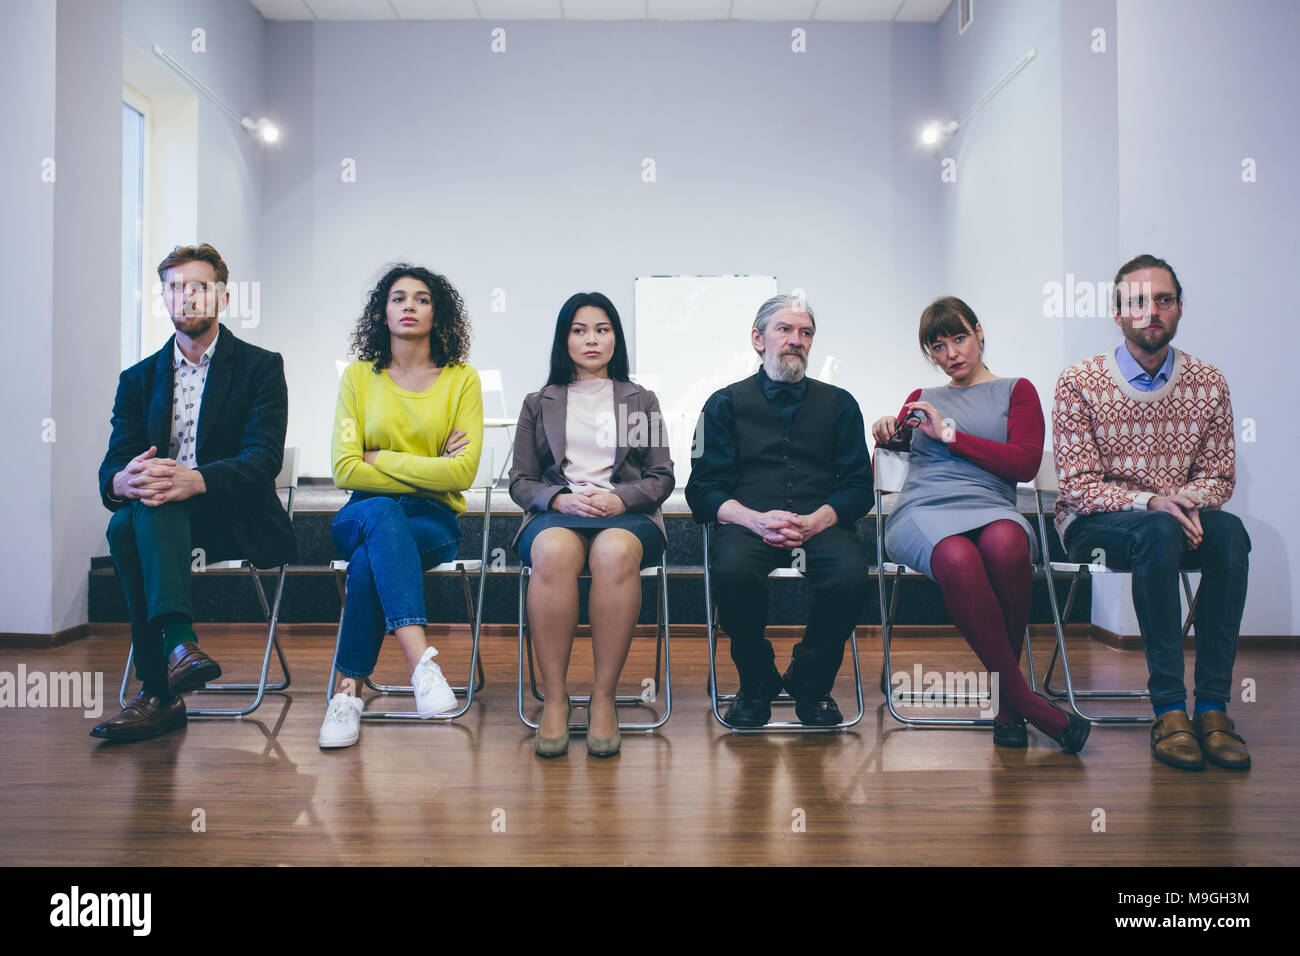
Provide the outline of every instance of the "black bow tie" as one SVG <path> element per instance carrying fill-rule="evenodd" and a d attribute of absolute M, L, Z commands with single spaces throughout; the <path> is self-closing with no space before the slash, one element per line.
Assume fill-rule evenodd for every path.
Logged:
<path fill-rule="evenodd" d="M 765 384 L 768 398 L 785 397 L 797 400 L 803 397 L 805 386 L 804 382 L 792 383 L 770 381 Z"/>

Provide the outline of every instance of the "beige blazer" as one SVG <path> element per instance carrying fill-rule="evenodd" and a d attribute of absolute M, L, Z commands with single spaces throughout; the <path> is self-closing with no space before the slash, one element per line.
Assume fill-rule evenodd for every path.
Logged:
<path fill-rule="evenodd" d="M 613 491 L 624 503 L 629 513 L 647 513 L 667 539 L 660 507 L 672 492 L 675 480 L 666 426 L 655 393 L 633 383 L 617 380 L 613 382 L 616 450 L 612 474 Z M 526 511 L 515 541 L 536 514 L 549 510 L 552 499 L 568 486 L 559 469 L 564 458 L 567 414 L 567 386 L 550 385 L 525 397 L 516 430 L 510 480 L 510 497 Z"/>

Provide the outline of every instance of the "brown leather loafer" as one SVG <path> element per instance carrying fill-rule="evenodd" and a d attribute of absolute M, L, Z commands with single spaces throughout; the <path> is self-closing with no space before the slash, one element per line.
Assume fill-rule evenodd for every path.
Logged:
<path fill-rule="evenodd" d="M 1200 770 L 1204 769 L 1204 759 L 1197 736 L 1186 713 L 1181 710 L 1172 710 L 1156 719 L 1151 732 L 1151 746 L 1153 754 L 1158 761 L 1179 769 Z"/>
<path fill-rule="evenodd" d="M 220 665 L 201 650 L 196 643 L 188 641 L 176 647 L 171 653 L 168 663 L 168 679 L 170 691 L 174 696 L 200 689 L 208 682 L 220 678 L 222 671 Z"/>
<path fill-rule="evenodd" d="M 146 740 L 185 726 L 187 722 L 187 713 L 183 698 L 176 696 L 165 703 L 155 696 L 148 696 L 143 691 L 117 716 L 98 725 L 90 731 L 90 736 L 117 742 L 128 742 Z"/>
<path fill-rule="evenodd" d="M 1252 763 L 1245 741 L 1235 731 L 1234 723 L 1224 711 L 1207 711 L 1194 718 L 1194 727 L 1206 759 L 1218 766 L 1229 769 L 1248 769 Z"/>

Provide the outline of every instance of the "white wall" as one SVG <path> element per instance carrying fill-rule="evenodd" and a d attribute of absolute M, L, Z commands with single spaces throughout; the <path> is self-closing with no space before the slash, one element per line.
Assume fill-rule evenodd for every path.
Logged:
<path fill-rule="evenodd" d="M 151 237 L 153 265 L 174 246 L 208 242 L 218 249 L 229 266 L 231 283 L 262 281 L 263 163 L 265 147 L 204 95 L 198 94 L 151 51 L 156 43 L 237 112 L 255 120 L 267 114 L 265 74 L 267 69 L 266 23 L 246 0 L 123 0 L 121 35 L 127 47 L 128 68 L 137 76 L 153 76 L 156 85 L 141 92 L 165 97 L 163 115 L 157 118 L 172 138 L 169 165 L 157 171 L 169 177 L 157 187 L 167 197 Z M 254 316 L 233 316 L 224 320 L 239 336 L 261 346 L 263 333 Z M 161 318 L 142 334 L 144 354 L 155 352 L 173 332 L 169 322 Z M 186 154 L 181 137 L 192 137 L 192 153 Z M 200 42 L 194 31 L 203 30 Z"/>
<path fill-rule="evenodd" d="M 1229 384 L 1237 426 L 1237 490 L 1226 509 L 1241 516 L 1252 539 L 1251 580 L 1242 633 L 1296 634 L 1300 602 L 1293 586 L 1300 563 L 1300 517 L 1293 503 L 1292 478 L 1300 468 L 1300 437 L 1291 385 L 1297 377 L 1293 312 L 1287 301 L 1300 251 L 1295 215 L 1300 206 L 1300 188 L 1292 169 L 1300 138 L 1292 118 L 1300 84 L 1294 53 L 1300 30 L 1300 6 L 1281 0 L 1250 0 L 1229 6 L 1204 0 L 1122 0 L 1118 5 L 1119 56 L 1119 228 L 1123 257 L 1149 251 L 1168 260 L 1178 272 L 1186 297 L 1176 345 L 1222 369 Z M 1243 159 L 1256 160 L 1256 182 L 1242 182 Z M 1256 441 L 1243 441 L 1245 419 L 1255 421 Z M 1176 51 L 1176 55 L 1158 56 L 1156 50 Z"/>
<path fill-rule="evenodd" d="M 949 251 L 945 273 L 954 292 L 971 302 L 989 328 L 991 366 L 1001 374 L 1029 374 L 1048 409 L 1058 369 L 1122 341 L 1105 310 L 1055 320 L 1042 318 L 1043 284 L 1068 280 L 1107 282 L 1121 263 L 1144 251 L 1167 258 L 1178 271 L 1187 298 L 1176 345 L 1222 368 L 1229 381 L 1238 425 L 1238 487 L 1229 509 L 1242 517 L 1253 540 L 1252 569 L 1243 634 L 1295 634 L 1298 603 L 1292 592 L 1300 524 L 1281 477 L 1296 470 L 1299 432 L 1279 385 L 1294 377 L 1280 292 L 1300 253 L 1300 239 L 1293 222 L 1300 191 L 1287 165 L 1300 137 L 1284 118 L 1300 87 L 1291 47 L 1300 26 L 1300 7 L 1275 0 L 1229 5 L 1203 0 L 1075 0 L 1057 5 L 1020 0 L 980 0 L 972 28 L 958 37 L 952 7 L 939 24 L 941 82 L 948 111 L 958 114 L 1033 45 L 1039 56 L 954 139 L 959 175 L 945 205 L 942 231 Z M 1094 588 L 1093 621 L 1127 635 L 1139 632 L 1124 579 Z M 1255 183 L 1242 183 L 1242 160 L 1255 158 L 1259 173 Z M 1247 417 L 1255 420 L 1256 441 L 1242 440 Z M 1105 30 L 1105 51 L 1094 50 L 1096 29 Z M 1003 360 L 1008 331 L 1016 364 Z"/>
<path fill-rule="evenodd" d="M 289 441 L 304 448 L 304 473 L 328 475 L 328 440 L 337 388 L 334 361 L 344 356 L 365 295 L 385 262 L 404 258 L 445 273 L 466 299 L 474 326 L 473 364 L 503 370 L 511 410 L 544 382 L 555 315 L 571 292 L 595 289 L 612 296 L 631 332 L 633 279 L 640 274 L 775 274 L 782 288 L 803 287 L 820 320 L 812 366 L 831 353 L 842 361 L 835 383 L 851 388 L 868 411 L 892 412 L 911 384 L 880 357 L 892 347 L 900 314 L 910 322 L 935 291 L 924 277 L 936 238 L 934 161 L 909 143 L 932 84 L 912 81 L 918 63 L 928 59 L 930 31 L 926 27 L 853 24 L 807 25 L 807 53 L 792 53 L 790 24 L 646 23 L 506 23 L 506 53 L 491 53 L 491 23 L 275 23 L 269 32 L 276 55 L 268 76 L 271 101 L 284 118 L 285 143 L 267 156 L 265 328 L 268 342 L 284 352 L 292 391 Z M 357 182 L 341 181 L 343 160 L 356 160 Z M 505 290 L 506 311 L 492 312 L 492 289 Z M 656 162 L 656 182 L 641 181 L 644 158 Z"/>
<path fill-rule="evenodd" d="M 474 364 L 504 369 L 512 406 L 542 381 L 557 306 L 575 289 L 606 290 L 631 321 L 631 279 L 645 273 L 767 272 L 806 290 L 821 320 L 812 367 L 832 353 L 869 419 L 893 410 L 909 388 L 934 382 L 913 341 L 919 309 L 940 293 L 965 297 L 985 322 L 992 368 L 1032 379 L 1047 405 L 1058 369 L 1116 340 L 1104 320 L 1044 319 L 1042 286 L 1067 274 L 1106 280 L 1120 262 L 1143 250 L 1166 256 L 1178 268 L 1189 298 L 1178 344 L 1226 371 L 1238 417 L 1255 419 L 1258 441 L 1238 443 L 1240 482 L 1233 503 L 1256 543 L 1246 633 L 1295 633 L 1296 520 L 1279 477 L 1294 471 L 1296 430 L 1277 384 L 1291 377 L 1280 297 L 1299 242 L 1290 217 L 1300 203 L 1284 164 L 1297 136 L 1284 121 L 1298 86 L 1286 39 L 1297 34 L 1297 7 L 1263 0 L 1227 7 L 1204 0 L 980 1 L 973 27 L 959 38 L 951 9 L 938 25 L 807 24 L 807 53 L 790 52 L 790 24 L 507 23 L 507 53 L 489 51 L 491 23 L 266 23 L 243 0 L 64 0 L 56 7 L 36 0 L 8 4 L 0 47 L 18 84 L 7 84 L 3 186 L 7 221 L 3 262 L 12 311 L 37 320 L 10 324 L 11 348 L 34 373 L 5 377 L 5 436 L 18 461 L 8 518 L 28 550 L 4 556 L 2 630 L 48 632 L 83 617 L 85 554 L 103 551 L 104 512 L 89 497 L 106 440 L 115 373 L 75 358 L 55 368 L 65 341 L 116 342 L 116 314 L 101 327 L 62 307 L 61 263 L 117 248 L 117 109 L 108 37 L 122 36 L 131 61 L 158 42 L 242 113 L 275 119 L 285 138 L 267 150 L 201 96 L 190 104 L 196 140 L 193 210 L 170 221 L 195 227 L 165 242 L 213 241 L 239 279 L 262 283 L 262 324 L 236 333 L 285 354 L 291 394 L 290 441 L 303 447 L 307 474 L 325 474 L 336 374 L 365 292 L 384 262 L 404 257 L 444 271 L 465 295 L 475 326 Z M 913 141 L 923 119 L 959 115 L 1032 46 L 1039 57 L 934 157 Z M 40 158 L 58 155 L 58 186 L 39 185 Z M 1109 32 L 1105 55 L 1083 45 L 1095 25 Z M 957 183 L 940 183 L 941 156 L 957 160 Z M 56 448 L 39 440 L 44 417 L 57 419 Z M 117 271 L 92 262 L 88 271 L 114 289 Z M 1241 183 L 1241 159 L 1257 160 L 1258 182 Z M 358 182 L 339 181 L 343 158 L 358 161 Z M 640 181 L 644 157 L 656 159 L 657 182 Z M 490 311 L 494 288 L 506 290 L 506 312 Z M 206 53 L 191 51 L 193 29 L 205 29 Z"/>
<path fill-rule="evenodd" d="M 85 623 L 87 613 L 87 555 L 108 551 L 104 535 L 108 517 L 98 494 L 97 472 L 107 445 L 107 426 L 118 377 L 120 346 L 121 151 L 121 46 L 114 41 L 122 23 L 121 0 L 58 0 L 56 139 L 59 175 L 54 197 L 53 285 L 51 289 L 53 346 L 50 364 L 42 370 L 52 388 L 51 407 L 59 430 L 52 448 L 52 631 Z"/>
<path fill-rule="evenodd" d="M 52 415 L 50 374 L 53 337 L 51 302 L 53 277 L 54 193 L 58 183 L 42 182 L 42 162 L 55 157 L 56 7 L 44 0 L 19 0 L 6 6 L 4 28 L 0 33 L 0 57 L 16 81 L 0 85 L 0 193 L 5 223 L 0 232 L 0 287 L 6 290 L 4 326 L 11 367 L 0 378 L 0 400 L 6 413 L 0 417 L 0 436 L 7 450 L 6 493 L 0 503 L 9 544 L 0 551 L 0 632 L 45 633 L 52 632 L 52 494 L 53 446 L 42 440 L 43 420 Z"/>
<path fill-rule="evenodd" d="M 1062 363 L 1063 321 L 1044 317 L 1042 286 L 1063 273 L 1060 13 L 1056 4 L 1032 0 L 980 0 L 969 30 L 959 36 L 956 23 L 957 5 L 952 5 L 937 26 L 941 100 L 947 120 L 959 118 L 1033 48 L 1038 56 L 970 119 L 938 153 L 956 160 L 956 182 L 944 184 L 940 234 L 944 252 L 940 293 L 959 296 L 973 308 L 985 331 L 987 365 L 999 376 L 1028 378 L 1037 389 L 1045 408 L 1050 408 L 1052 388 Z M 939 384 L 944 377 L 930 369 L 924 384 Z"/>

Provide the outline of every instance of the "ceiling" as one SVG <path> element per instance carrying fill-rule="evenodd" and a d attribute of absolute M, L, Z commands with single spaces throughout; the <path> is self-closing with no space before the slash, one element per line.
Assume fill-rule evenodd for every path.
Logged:
<path fill-rule="evenodd" d="M 491 21 L 548 20 L 587 21 L 705 21 L 938 22 L 952 0 L 249 0 L 266 20 L 468 20 Z"/>

